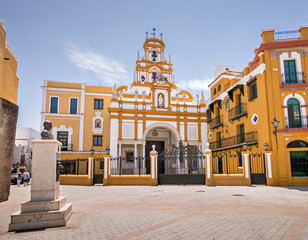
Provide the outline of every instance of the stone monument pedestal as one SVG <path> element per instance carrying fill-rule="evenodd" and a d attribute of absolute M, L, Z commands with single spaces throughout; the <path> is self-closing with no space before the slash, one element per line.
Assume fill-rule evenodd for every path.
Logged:
<path fill-rule="evenodd" d="M 66 203 L 66 196 L 59 197 L 59 188 L 60 182 L 57 178 L 57 159 L 59 159 L 61 146 L 62 145 L 59 141 L 53 140 L 32 140 L 33 148 L 31 193 L 31 200 L 21 203 L 21 210 L 11 215 L 11 222 L 9 225 L 9 231 L 26 230 L 53 227 L 65 226 L 68 222 L 72 215 L 72 203 Z"/>

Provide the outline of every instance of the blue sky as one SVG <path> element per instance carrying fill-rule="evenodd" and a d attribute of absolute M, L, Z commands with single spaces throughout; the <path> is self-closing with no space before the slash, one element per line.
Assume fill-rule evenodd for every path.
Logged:
<path fill-rule="evenodd" d="M 206 87 L 213 77 L 213 72 L 218 65 L 233 65 L 237 71 L 241 71 L 253 57 L 254 48 L 260 45 L 262 29 L 275 27 L 281 31 L 288 30 L 297 30 L 302 25 L 308 24 L 307 10 L 308 2 L 298 0 L 291 3 L 287 1 L 220 1 L 192 0 L 188 1 L 178 0 L 149 1 L 133 0 L 94 0 L 82 1 L 76 0 L 54 1 L 28 0 L 0 0 L 0 19 L 4 19 L 7 33 L 7 40 L 18 59 L 18 74 L 20 81 L 18 97 L 19 113 L 18 126 L 29 127 L 39 130 L 42 92 L 40 87 L 44 80 L 50 80 L 74 82 L 94 82 L 109 86 L 115 82 L 119 85 L 129 85 L 133 78 L 133 73 L 138 50 L 142 53 L 142 46 L 145 39 L 145 33 L 155 27 L 158 34 L 162 32 L 166 47 L 166 53 L 171 55 L 176 82 L 181 89 L 185 89 L 196 95 L 203 87 L 206 97 L 210 96 Z"/>

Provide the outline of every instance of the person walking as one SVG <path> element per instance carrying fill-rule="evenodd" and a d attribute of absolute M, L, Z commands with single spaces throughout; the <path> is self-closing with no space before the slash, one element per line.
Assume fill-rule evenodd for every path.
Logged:
<path fill-rule="evenodd" d="M 19 188 L 20 186 L 21 181 L 22 179 L 22 175 L 20 171 L 18 174 L 17 180 L 17 184 Z"/>
<path fill-rule="evenodd" d="M 29 172 L 25 171 L 23 174 L 24 184 L 25 187 L 27 185 L 28 186 L 30 176 Z"/>

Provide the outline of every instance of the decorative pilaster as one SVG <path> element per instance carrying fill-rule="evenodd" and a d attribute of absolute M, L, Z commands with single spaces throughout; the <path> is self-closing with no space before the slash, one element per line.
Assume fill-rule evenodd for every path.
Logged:
<path fill-rule="evenodd" d="M 158 152 L 155 149 L 155 145 L 152 145 L 152 151 L 150 152 L 151 164 L 151 174 L 152 184 L 150 185 L 156 185 L 158 184 L 158 180 L 157 165 Z"/>
<path fill-rule="evenodd" d="M 212 170 L 212 154 L 210 149 L 209 148 L 209 143 L 206 143 L 206 149 L 204 150 L 205 158 L 206 174 L 206 185 L 213 185 Z"/>
<path fill-rule="evenodd" d="M 110 165 L 110 160 L 111 156 L 107 155 L 105 156 L 104 157 L 104 173 L 103 184 L 104 186 L 109 185 L 109 179 L 111 166 Z"/>
<path fill-rule="evenodd" d="M 244 174 L 245 184 L 250 185 L 251 185 L 251 180 L 250 169 L 250 165 L 249 158 L 250 152 L 248 151 L 243 151 L 242 154 L 243 164 L 243 168 Z"/>
<path fill-rule="evenodd" d="M 271 186 L 274 185 L 274 180 L 272 174 L 272 165 L 271 158 L 272 152 L 270 151 L 265 151 L 264 153 L 266 169 L 266 178 L 267 182 L 266 180 L 267 185 Z"/>

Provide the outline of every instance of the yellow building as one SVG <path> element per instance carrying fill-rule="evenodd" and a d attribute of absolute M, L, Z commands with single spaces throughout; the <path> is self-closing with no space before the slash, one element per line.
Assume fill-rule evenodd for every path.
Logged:
<path fill-rule="evenodd" d="M 0 130 L 0 178 L 0 201 L 4 201 L 8 199 L 9 194 L 10 190 L 10 179 L 11 169 L 13 165 L 13 160 L 15 143 L 15 136 L 18 112 L 17 100 L 19 79 L 17 76 L 17 62 L 16 57 L 9 46 L 6 41 L 6 34 L 4 22 L 2 19 L 0 22 Z"/>
<path fill-rule="evenodd" d="M 83 83 L 73 83 L 49 81 L 45 80 L 42 87 L 43 93 L 43 99 L 41 117 L 42 123 L 46 120 L 51 121 L 53 125 L 52 132 L 55 138 L 62 142 L 62 158 L 87 158 L 92 147 L 95 147 L 96 156 L 102 156 L 106 148 L 110 143 L 110 117 L 108 111 L 110 104 L 112 93 L 112 87 L 93 86 L 89 86 Z"/>
<path fill-rule="evenodd" d="M 211 92 L 211 97 L 207 103 L 208 139 L 212 153 L 212 166 L 213 174 L 217 176 L 230 176 L 223 179 L 217 177 L 219 184 L 238 184 L 239 182 L 232 182 L 232 176 L 244 174 L 242 153 L 244 148 L 249 155 L 251 183 L 261 183 L 271 185 L 308 185 L 308 134 L 307 117 L 308 97 L 306 72 L 308 72 L 308 26 L 302 26 L 298 31 L 276 32 L 273 28 L 262 31 L 262 44 L 254 51 L 255 57 L 242 72 L 234 72 L 231 66 L 220 66 L 215 72 L 215 80 L 209 85 Z"/>

